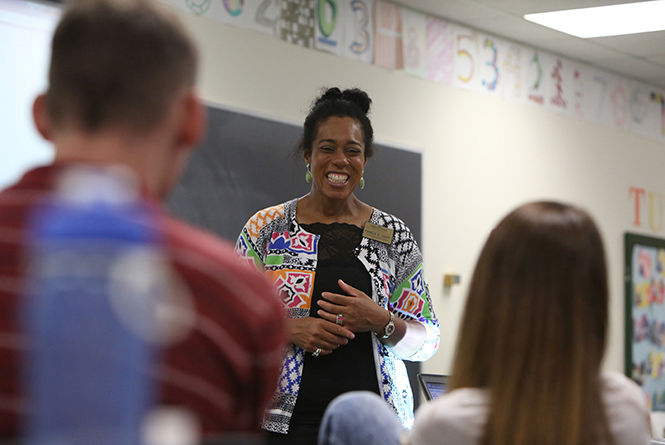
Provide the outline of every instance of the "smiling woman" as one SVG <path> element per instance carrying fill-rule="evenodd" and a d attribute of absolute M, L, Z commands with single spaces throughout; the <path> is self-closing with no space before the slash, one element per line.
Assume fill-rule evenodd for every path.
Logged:
<path fill-rule="evenodd" d="M 341 91 L 337 88 L 330 88 L 316 100 L 305 121 L 300 148 L 305 164 L 305 180 L 311 184 L 311 190 L 304 196 L 257 212 L 242 229 L 236 248 L 238 253 L 264 271 L 280 289 L 289 320 L 291 346 L 287 350 L 274 404 L 266 413 L 263 426 L 270 432 L 269 443 L 316 444 L 320 420 L 329 401 L 341 393 L 356 390 L 371 391 L 382 396 L 407 427 L 413 422 L 413 400 L 403 360 L 422 361 L 432 356 L 438 347 L 439 327 L 433 311 L 427 285 L 423 277 L 422 256 L 410 231 L 400 219 L 362 202 L 355 194 L 355 189 L 364 187 L 363 175 L 368 159 L 373 153 L 373 130 L 368 116 L 371 100 L 365 92 L 355 89 Z"/>
<path fill-rule="evenodd" d="M 340 222 L 338 217 L 342 216 L 343 222 L 356 223 L 360 225 L 366 221 L 372 209 L 356 198 L 353 192 L 363 179 L 363 174 L 366 162 L 363 134 L 360 124 L 354 118 L 331 116 L 319 124 L 317 134 L 312 146 L 304 155 L 312 181 L 311 192 L 299 202 L 298 207 L 302 222 L 312 219 L 318 220 L 322 216 L 335 222 Z M 349 207 L 348 211 L 344 211 L 341 207 Z"/>

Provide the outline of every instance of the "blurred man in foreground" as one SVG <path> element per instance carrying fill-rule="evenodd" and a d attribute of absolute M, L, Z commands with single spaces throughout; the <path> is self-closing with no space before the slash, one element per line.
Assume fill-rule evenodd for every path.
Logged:
<path fill-rule="evenodd" d="M 19 322 L 30 232 L 26 226 L 31 210 L 57 189 L 66 172 L 82 168 L 124 178 L 120 182 L 138 184 L 135 188 L 141 202 L 152 209 L 154 225 L 171 275 L 171 289 L 179 301 L 166 312 L 178 334 L 161 341 L 157 360 L 151 370 L 151 382 L 156 383 L 156 404 L 183 408 L 192 414 L 204 435 L 243 431 L 256 431 L 276 385 L 286 331 L 281 306 L 270 285 L 254 271 L 239 263 L 229 245 L 166 214 L 157 202 L 164 198 L 178 177 L 190 150 L 201 140 L 205 111 L 194 89 L 197 65 L 196 49 L 184 28 L 171 14 L 147 0 L 72 0 L 64 12 L 53 38 L 48 90 L 34 101 L 34 121 L 40 134 L 55 145 L 55 161 L 50 165 L 29 171 L 19 182 L 0 193 L 0 367 L 0 439 L 16 437 L 22 420 L 31 408 L 22 391 L 23 357 L 30 346 Z"/>

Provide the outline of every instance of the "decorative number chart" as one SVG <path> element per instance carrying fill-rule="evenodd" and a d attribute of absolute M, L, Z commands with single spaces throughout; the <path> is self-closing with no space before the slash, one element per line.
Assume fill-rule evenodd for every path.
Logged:
<path fill-rule="evenodd" d="M 576 61 L 516 42 L 512 42 L 383 0 L 162 0 L 174 7 L 235 26 L 259 31 L 291 43 L 395 70 L 402 70 L 415 77 L 538 107 L 548 111 L 629 131 L 660 141 L 665 141 L 665 89 L 655 87 Z"/>

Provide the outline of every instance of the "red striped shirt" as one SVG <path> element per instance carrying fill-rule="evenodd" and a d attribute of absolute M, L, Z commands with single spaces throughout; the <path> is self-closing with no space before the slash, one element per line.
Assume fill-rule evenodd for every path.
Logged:
<path fill-rule="evenodd" d="M 176 280 L 175 288 L 186 296 L 185 301 L 190 301 L 190 309 L 174 316 L 183 318 L 183 326 L 190 326 L 180 340 L 164 348 L 152 374 L 158 384 L 161 404 L 187 408 L 197 416 L 204 434 L 238 431 L 258 431 L 264 410 L 270 402 L 276 385 L 286 338 L 286 328 L 283 307 L 269 282 L 253 268 L 241 263 L 235 256 L 232 246 L 207 233 L 175 219 L 157 206 L 158 219 L 166 253 Z M 21 393 L 21 355 L 26 347 L 26 339 L 19 329 L 16 316 L 21 297 L 25 259 L 26 234 L 23 228 L 31 206 L 52 189 L 54 181 L 63 166 L 47 166 L 30 171 L 16 184 L 0 193 L 0 437 L 12 437 L 18 434 L 22 415 L 28 407 Z"/>

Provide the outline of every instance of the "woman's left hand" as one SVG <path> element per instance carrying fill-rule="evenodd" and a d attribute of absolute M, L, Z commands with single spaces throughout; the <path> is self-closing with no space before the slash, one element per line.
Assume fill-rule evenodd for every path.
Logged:
<path fill-rule="evenodd" d="M 344 295 L 328 292 L 322 292 L 323 299 L 318 302 L 321 309 L 316 312 L 319 316 L 334 323 L 338 321 L 338 314 L 342 316 L 342 325 L 346 328 L 354 332 L 381 331 L 389 321 L 390 315 L 387 309 L 382 308 L 367 295 L 363 292 L 347 284 L 340 279 L 338 283 L 341 289 L 349 295 Z"/>

